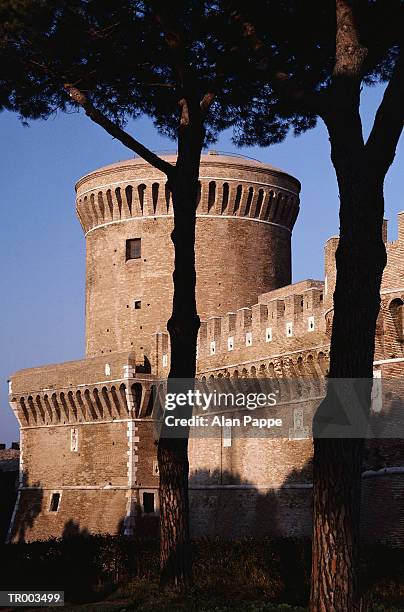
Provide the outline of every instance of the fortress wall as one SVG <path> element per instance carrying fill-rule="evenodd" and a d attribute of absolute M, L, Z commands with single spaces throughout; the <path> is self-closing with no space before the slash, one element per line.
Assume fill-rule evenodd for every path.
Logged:
<path fill-rule="evenodd" d="M 9 537 L 14 541 L 24 538 L 33 540 L 59 536 L 72 529 L 94 533 L 116 533 L 118 529 L 129 535 L 137 529 L 156 530 L 158 475 L 155 469 L 156 452 L 153 403 L 150 399 L 154 376 L 142 372 L 144 364 L 137 364 L 133 353 L 117 353 L 106 358 L 102 357 L 22 371 L 11 378 L 10 402 L 21 426 L 20 480 L 15 515 Z M 155 511 L 143 516 L 145 491 L 154 495 Z M 54 494 L 61 495 L 57 511 L 50 510 Z"/>
<path fill-rule="evenodd" d="M 117 533 L 119 525 L 125 518 L 127 501 L 126 497 L 127 479 L 127 422 L 111 422 L 87 425 L 82 424 L 58 426 L 48 426 L 22 430 L 22 452 L 20 470 L 20 485 L 16 508 L 17 512 L 10 535 L 12 541 L 44 539 L 65 535 L 69 530 L 86 531 L 93 533 Z M 60 494 L 59 506 L 56 512 L 51 511 L 52 496 L 56 493 Z M 77 439 L 77 451 L 72 451 L 71 444 L 73 428 Z"/>
<path fill-rule="evenodd" d="M 295 355 L 297 363 L 299 351 L 307 351 L 312 347 L 318 353 L 328 348 L 329 338 L 326 334 L 323 303 L 324 285 L 321 281 L 306 281 L 295 286 L 299 293 L 294 293 L 294 284 L 260 296 L 260 302 L 251 308 L 243 308 L 222 317 L 211 317 L 206 321 L 201 322 L 198 341 L 198 357 L 197 368 L 199 374 L 217 369 L 238 367 L 240 371 L 246 361 L 251 364 L 260 360 L 267 360 L 280 355 Z M 161 333 L 155 336 L 154 346 L 159 364 L 159 375 L 167 375 L 169 367 L 169 340 L 167 334 Z M 320 374 L 324 373 L 320 367 Z"/>
<path fill-rule="evenodd" d="M 21 479 L 11 537 L 13 541 L 42 539 L 86 530 L 92 533 L 156 534 L 158 518 L 158 472 L 156 457 L 155 405 L 149 399 L 156 377 L 167 377 L 169 365 L 169 339 L 164 327 L 171 311 L 172 274 L 172 200 L 163 175 L 140 160 L 130 160 L 98 170 L 77 183 L 77 211 L 87 239 L 87 360 L 20 371 L 10 381 L 10 401 L 21 426 Z M 326 282 L 308 280 L 290 286 L 290 235 L 298 213 L 300 184 L 291 176 L 257 162 L 215 155 L 202 157 L 196 240 L 198 310 L 203 319 L 199 335 L 198 376 L 202 378 L 230 378 L 267 377 L 279 379 L 309 377 L 319 381 L 327 373 L 337 237 L 330 238 L 325 249 Z M 230 438 L 218 427 L 218 438 L 189 440 L 191 525 L 193 536 L 217 535 L 226 537 L 311 534 L 311 473 L 312 443 L 310 439 Z M 398 513 L 404 489 L 402 452 L 397 441 L 368 442 L 364 480 L 364 537 L 403 541 L 403 522 Z M 400 216 L 398 241 L 387 244 L 388 262 L 382 289 L 383 310 L 379 318 L 375 369 L 388 376 L 402 377 L 402 309 L 397 308 L 397 299 L 402 300 L 402 245 L 404 241 L 404 215 Z M 126 239 L 141 238 L 141 258 L 126 260 Z M 285 403 L 283 417 L 294 426 L 294 407 Z M 62 493 L 57 513 L 49 509 L 54 491 Z M 379 512 L 388 499 L 390 506 L 383 522 Z M 78 447 L 72 450 L 72 431 Z M 309 328 L 309 318 L 314 317 L 314 329 Z"/>
<path fill-rule="evenodd" d="M 404 271 L 402 263 L 404 259 L 404 211 L 398 214 L 398 240 L 391 242 L 387 241 L 387 220 L 384 221 L 383 232 L 386 247 L 387 261 L 383 274 L 381 288 L 381 309 L 377 325 L 376 360 L 393 356 L 397 357 L 402 355 L 403 342 L 401 342 L 403 325 L 393 321 L 390 308 L 391 300 L 398 299 L 404 302 Z M 336 275 L 335 252 L 338 246 L 339 236 L 333 236 L 325 244 L 325 278 L 324 305 L 327 330 L 331 330 L 333 311 L 333 294 L 335 289 Z"/>
<path fill-rule="evenodd" d="M 404 212 L 400 212 L 398 215 L 398 237 L 396 241 L 386 243 L 387 257 L 387 264 L 383 275 L 382 284 L 382 292 L 384 289 L 403 288 L 404 286 L 404 271 L 402 263 L 404 260 Z"/>
<path fill-rule="evenodd" d="M 123 422 L 95 423 L 88 425 L 77 423 L 75 427 L 78 447 L 77 451 L 71 451 L 71 440 L 72 426 L 49 426 L 23 430 L 24 457 L 23 468 L 23 485 L 30 487 L 37 486 L 49 489 L 56 489 L 60 486 L 88 486 L 95 485 L 101 487 L 112 485 L 118 486 L 127 484 L 126 454 L 127 448 L 127 424 Z"/>
<path fill-rule="evenodd" d="M 212 438 L 190 438 L 189 445 L 190 477 L 190 486 L 207 487 L 214 485 L 244 485 L 254 487 L 280 487 L 287 484 L 311 482 L 311 466 L 312 444 L 311 439 L 294 440 L 270 438 L 263 433 L 255 437 L 256 433 L 251 428 L 250 437 L 241 437 L 238 431 L 231 433 L 229 439 L 225 441 L 223 429 L 219 428 L 218 437 Z M 291 414 L 285 416 L 285 422 L 289 421 L 293 428 L 293 407 L 285 407 Z M 247 436 L 248 432 L 242 431 Z"/>
<path fill-rule="evenodd" d="M 127 502 L 126 490 L 61 490 L 60 508 L 56 513 L 48 510 L 50 502 L 50 492 L 46 490 L 27 489 L 21 492 L 17 502 L 17 513 L 12 528 L 10 542 L 27 542 L 52 538 L 66 537 L 73 535 L 89 533 L 93 534 L 100 533 L 117 534 L 122 531 L 122 524 L 125 518 Z"/>
<path fill-rule="evenodd" d="M 375 361 L 396 360 L 401 360 L 404 362 L 404 300 L 404 286 L 403 288 L 394 290 L 384 289 L 381 296 L 381 307 L 377 322 L 376 338 Z M 388 363 L 382 363 L 374 369 L 382 369 L 384 377 L 402 377 L 402 372 L 403 364 L 399 361 Z"/>
<path fill-rule="evenodd" d="M 156 519 L 158 508 L 158 471 L 156 467 L 156 454 L 155 431 L 152 421 L 131 421 L 127 420 L 105 423 L 77 424 L 75 428 L 78 444 L 77 452 L 71 449 L 71 426 L 45 427 L 22 430 L 22 442 L 24 450 L 21 463 L 20 484 L 15 517 L 10 534 L 11 541 L 44 539 L 69 535 L 76 532 L 144 534 L 156 533 Z M 155 513 L 144 514 L 144 492 L 154 495 Z M 60 493 L 60 500 L 57 512 L 50 511 L 53 493 Z"/>
<path fill-rule="evenodd" d="M 195 490 L 190 488 L 190 524 L 192 537 L 218 537 L 227 539 L 274 537 L 311 537 L 311 489 L 302 488 L 288 489 L 282 488 L 278 489 L 266 488 L 258 489 L 222 488 L 205 490 L 201 489 Z"/>
<path fill-rule="evenodd" d="M 363 510 L 361 514 L 361 531 L 364 539 L 373 542 L 376 540 L 402 547 L 404 542 L 404 516 L 403 512 L 404 500 L 404 473 L 399 474 L 392 474 L 378 475 L 363 479 L 362 484 L 362 506 Z"/>

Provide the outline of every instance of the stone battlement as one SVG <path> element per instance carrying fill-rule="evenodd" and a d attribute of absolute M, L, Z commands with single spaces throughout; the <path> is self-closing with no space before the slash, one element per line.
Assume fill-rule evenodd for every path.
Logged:
<path fill-rule="evenodd" d="M 300 183 L 289 175 L 268 165 L 260 163 L 229 156 L 204 155 L 201 162 L 200 187 L 197 215 L 243 217 L 258 221 L 276 224 L 290 231 L 298 215 Z M 138 158 L 106 167 L 88 175 L 77 183 L 77 212 L 85 233 L 109 224 L 134 218 L 168 216 L 173 215 L 172 198 L 164 175 Z M 170 162 L 172 156 L 164 156 Z"/>
<path fill-rule="evenodd" d="M 9 400 L 22 429 L 28 427 L 62 425 L 84 422 L 96 422 L 119 419 L 125 419 L 150 415 L 153 406 L 149 402 L 154 376 L 146 371 L 148 367 L 137 361 L 133 353 L 121 352 L 102 357 L 69 362 L 23 370 L 12 376 L 9 382 Z"/>
<path fill-rule="evenodd" d="M 328 348 L 329 338 L 326 332 L 323 297 L 325 284 L 321 281 L 308 280 L 260 295 L 259 302 L 251 308 L 242 308 L 221 317 L 211 317 L 201 322 L 198 340 L 198 354 L 197 367 L 199 375 L 207 371 L 265 359 L 282 354 L 305 353 L 311 348 Z M 156 340 L 156 360 L 159 364 L 158 371 L 160 376 L 167 375 L 169 367 L 169 339 L 167 333 L 160 333 L 155 336 Z"/>

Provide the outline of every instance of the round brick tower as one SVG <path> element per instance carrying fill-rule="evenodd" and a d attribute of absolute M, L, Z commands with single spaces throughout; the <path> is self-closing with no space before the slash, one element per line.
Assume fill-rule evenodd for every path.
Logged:
<path fill-rule="evenodd" d="M 147 352 L 152 334 L 157 331 L 164 331 L 171 312 L 172 290 L 173 248 L 170 238 L 173 222 L 172 203 L 164 175 L 138 157 L 100 168 L 79 180 L 76 186 L 78 215 L 86 237 L 86 353 L 88 357 L 129 349 Z M 258 295 L 291 283 L 291 232 L 298 214 L 300 183 L 290 175 L 269 165 L 240 156 L 222 155 L 211 152 L 202 156 L 200 172 L 200 196 L 197 211 L 196 244 L 197 296 L 198 313 L 203 318 L 250 306 L 257 302 Z M 175 164 L 175 156 L 166 155 L 165 159 Z"/>

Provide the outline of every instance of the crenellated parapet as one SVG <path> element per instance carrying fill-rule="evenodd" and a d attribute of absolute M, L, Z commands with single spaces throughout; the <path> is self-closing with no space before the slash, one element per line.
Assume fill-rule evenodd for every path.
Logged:
<path fill-rule="evenodd" d="M 153 412 L 152 393 L 155 382 L 155 376 L 144 372 L 144 366 L 136 362 L 135 355 L 128 353 L 117 353 L 106 358 L 94 358 L 23 370 L 12 376 L 9 382 L 9 400 L 22 429 L 49 426 L 102 422 L 147 417 L 151 417 Z"/>
<path fill-rule="evenodd" d="M 387 261 L 383 274 L 381 288 L 381 305 L 376 328 L 375 369 L 381 370 L 382 365 L 386 376 L 401 376 L 401 365 L 404 360 L 404 272 L 402 264 L 404 260 L 404 211 L 398 214 L 398 235 L 396 241 L 388 241 L 388 222 L 384 219 L 383 230 L 383 239 L 386 247 Z M 324 313 L 327 332 L 331 331 L 333 314 L 333 296 L 336 280 L 336 270 L 335 255 L 339 241 L 339 236 L 334 236 L 327 240 L 325 247 L 325 275 L 324 298 Z"/>
<path fill-rule="evenodd" d="M 272 362 L 274 375 L 289 376 L 288 367 L 293 366 L 293 375 L 312 375 L 325 373 L 328 352 L 329 338 L 326 333 L 324 314 L 324 282 L 315 280 L 308 280 L 260 295 L 258 303 L 251 308 L 242 308 L 221 317 L 212 317 L 201 322 L 198 340 L 198 358 L 197 363 L 198 375 L 216 370 L 237 371 L 241 375 L 254 375 L 252 368 L 264 370 L 267 377 L 271 375 L 265 365 Z M 169 341 L 167 333 L 161 333 L 156 336 L 155 360 L 159 375 L 163 376 L 167 374 L 169 366 Z M 276 360 L 282 364 L 281 371 L 274 364 Z M 304 373 L 301 367 L 307 360 L 307 367 Z"/>
<path fill-rule="evenodd" d="M 278 225 L 291 231 L 298 215 L 300 183 L 294 178 L 278 169 L 258 162 L 232 156 L 211 154 L 203 155 L 201 161 L 197 215 L 241 217 Z M 84 177 L 76 184 L 77 198 L 77 212 L 85 234 L 105 225 L 132 219 L 173 215 L 172 198 L 165 175 L 138 158 L 105 167 Z M 168 161 L 175 162 L 175 156 L 163 156 Z"/>

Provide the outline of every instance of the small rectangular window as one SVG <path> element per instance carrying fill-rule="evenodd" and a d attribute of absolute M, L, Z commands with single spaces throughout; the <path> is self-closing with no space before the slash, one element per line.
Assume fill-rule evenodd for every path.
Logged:
<path fill-rule="evenodd" d="M 143 510 L 145 514 L 155 513 L 154 498 L 154 493 L 144 492 L 143 495 Z"/>
<path fill-rule="evenodd" d="M 286 336 L 288 337 L 292 337 L 293 335 L 293 326 L 292 322 L 288 322 L 287 324 L 286 322 Z"/>
<path fill-rule="evenodd" d="M 272 341 L 272 328 L 268 327 L 269 328 L 266 328 L 265 338 L 266 342 L 268 342 Z"/>
<path fill-rule="evenodd" d="M 247 332 L 246 334 L 245 341 L 247 347 L 252 345 L 252 334 L 251 332 Z"/>
<path fill-rule="evenodd" d="M 57 512 L 59 507 L 60 499 L 60 493 L 52 493 L 49 510 L 52 512 Z"/>
<path fill-rule="evenodd" d="M 234 348 L 234 338 L 229 336 L 228 339 L 228 351 L 232 351 Z"/>
<path fill-rule="evenodd" d="M 215 345 L 215 341 L 211 341 L 210 344 L 210 355 L 215 355 L 215 349 L 216 349 Z"/>
<path fill-rule="evenodd" d="M 137 259 L 141 258 L 141 241 L 140 237 L 135 239 L 127 239 L 126 242 L 126 261 L 133 259 Z"/>
<path fill-rule="evenodd" d="M 308 319 L 308 331 L 313 331 L 315 327 L 314 316 L 310 316 Z"/>
<path fill-rule="evenodd" d="M 140 309 L 141 309 L 141 300 L 134 300 L 133 304 L 133 308 L 137 310 Z"/>

